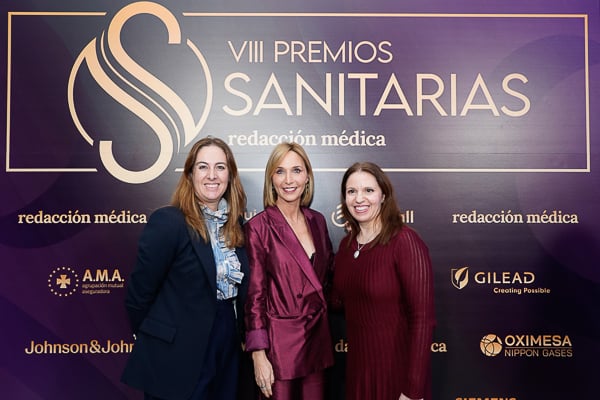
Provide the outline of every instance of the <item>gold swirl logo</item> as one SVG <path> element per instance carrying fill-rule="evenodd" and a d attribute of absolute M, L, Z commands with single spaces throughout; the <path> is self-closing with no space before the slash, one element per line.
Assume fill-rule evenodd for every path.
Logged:
<path fill-rule="evenodd" d="M 83 125 L 78 114 L 75 87 L 76 79 L 84 62 L 95 81 L 109 96 L 142 120 L 158 140 L 160 149 L 152 165 L 142 170 L 134 170 L 126 168 L 114 157 L 112 140 L 99 140 L 98 149 L 100 158 L 107 171 L 116 178 L 127 183 L 137 184 L 151 181 L 161 175 L 167 168 L 173 156 L 181 147 L 189 144 L 197 137 L 206 121 L 212 102 L 213 91 L 210 71 L 203 55 L 190 39 L 186 39 L 185 44 L 199 62 L 206 81 L 203 85 L 206 89 L 204 106 L 197 122 L 187 105 L 175 91 L 135 61 L 124 48 L 121 35 L 125 24 L 134 17 L 143 14 L 148 14 L 155 17 L 166 27 L 169 45 L 182 45 L 182 33 L 177 20 L 173 14 L 163 6 L 152 2 L 143 1 L 130 4 L 117 12 L 111 21 L 106 32 L 102 32 L 99 38 L 92 39 L 79 54 L 72 67 L 68 84 L 68 102 L 70 113 L 74 123 L 82 137 L 93 147 L 95 142 L 92 136 Z"/>
<path fill-rule="evenodd" d="M 341 210 L 343 205 L 339 204 L 336 207 L 335 212 L 334 210 L 331 214 L 331 222 L 336 226 L 341 228 L 345 227 L 346 221 L 343 215 Z"/>

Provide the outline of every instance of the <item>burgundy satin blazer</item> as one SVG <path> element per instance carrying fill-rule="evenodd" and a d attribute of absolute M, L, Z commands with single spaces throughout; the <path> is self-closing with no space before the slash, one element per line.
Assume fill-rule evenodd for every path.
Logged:
<path fill-rule="evenodd" d="M 265 349 L 273 368 L 276 379 L 292 379 L 308 375 L 333 365 L 333 352 L 327 313 L 327 306 L 324 289 L 330 282 L 333 253 L 325 219 L 322 214 L 308 208 L 302 208 L 316 249 L 312 262 L 282 214 L 277 207 L 268 207 L 245 224 L 246 244 L 250 265 L 250 276 L 246 308 L 246 351 Z"/>

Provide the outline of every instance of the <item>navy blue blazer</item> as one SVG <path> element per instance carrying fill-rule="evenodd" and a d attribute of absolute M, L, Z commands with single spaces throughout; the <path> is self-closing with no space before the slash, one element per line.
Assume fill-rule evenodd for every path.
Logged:
<path fill-rule="evenodd" d="M 184 400 L 190 397 L 198 381 L 216 311 L 216 267 L 210 243 L 205 243 L 201 237 L 193 238 L 182 213 L 178 208 L 170 206 L 156 210 L 150 217 L 139 240 L 137 262 L 128 282 L 125 303 L 132 329 L 136 337 L 135 344 L 122 376 L 122 382 L 159 398 L 178 400 Z M 244 247 L 236 249 L 244 277 L 238 291 L 237 306 L 238 325 L 243 325 L 243 308 L 247 291 L 249 272 L 248 260 Z"/>

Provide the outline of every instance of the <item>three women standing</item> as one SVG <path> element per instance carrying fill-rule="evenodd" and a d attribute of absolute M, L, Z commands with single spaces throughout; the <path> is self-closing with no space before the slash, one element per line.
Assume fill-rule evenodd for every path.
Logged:
<path fill-rule="evenodd" d="M 275 147 L 266 165 L 263 195 L 265 210 L 254 217 L 242 228 L 241 222 L 246 200 L 231 149 L 219 139 L 209 137 L 196 142 L 189 154 L 170 206 L 153 212 L 140 238 L 137 263 L 129 281 L 126 305 L 136 342 L 122 378 L 124 382 L 145 392 L 145 399 L 202 400 L 210 399 L 235 400 L 241 339 L 239 326 L 245 310 L 246 348 L 252 355 L 256 383 L 264 398 L 323 400 L 325 395 L 325 369 L 333 365 L 333 350 L 329 329 L 326 294 L 332 270 L 333 251 L 324 216 L 310 207 L 314 189 L 314 176 L 308 156 L 300 145 L 286 142 Z M 335 259 L 333 305 L 345 309 L 349 347 L 347 355 L 346 399 L 362 400 L 430 399 L 430 347 L 434 322 L 432 270 L 427 248 L 416 232 L 403 224 L 390 180 L 375 163 L 356 163 L 345 172 L 341 186 L 343 215 L 348 222 L 349 233 L 342 241 Z"/>

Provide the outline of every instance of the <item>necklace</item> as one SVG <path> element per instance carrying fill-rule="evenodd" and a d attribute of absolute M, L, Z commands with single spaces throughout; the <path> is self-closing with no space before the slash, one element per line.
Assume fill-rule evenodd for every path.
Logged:
<path fill-rule="evenodd" d="M 359 257 L 361 249 L 368 243 L 363 243 L 362 245 L 358 242 L 358 238 L 357 240 L 357 249 L 353 254 L 354 259 L 357 259 Z"/>
<path fill-rule="evenodd" d="M 357 245 L 357 249 L 353 254 L 353 258 L 356 259 L 360 256 L 360 252 L 364 247 L 365 245 L 369 243 L 374 239 L 375 239 L 380 232 L 379 229 L 375 229 L 371 230 L 371 234 L 368 236 L 364 235 L 364 231 L 361 230 L 357 235 L 356 238 Z M 363 235 L 364 241 L 362 245 L 361 245 L 359 241 L 359 237 L 362 233 Z"/>
<path fill-rule="evenodd" d="M 357 245 L 357 249 L 353 254 L 354 259 L 356 259 L 359 257 L 360 253 L 360 252 L 364 247 L 367 244 L 377 235 L 373 236 L 374 235 L 369 236 L 365 242 L 361 245 L 359 241 L 358 240 L 358 234 L 356 238 Z"/>

